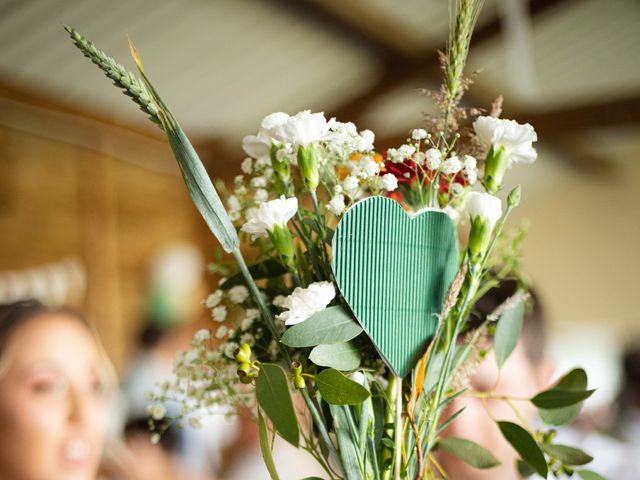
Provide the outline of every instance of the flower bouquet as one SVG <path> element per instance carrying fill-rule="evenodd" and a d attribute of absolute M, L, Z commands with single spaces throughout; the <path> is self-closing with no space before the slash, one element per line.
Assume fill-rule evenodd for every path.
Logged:
<path fill-rule="evenodd" d="M 207 329 L 197 333 L 190 351 L 176 359 L 176 380 L 159 386 L 151 411 L 156 438 L 168 424 L 163 402 L 177 399 L 183 406 L 180 416 L 168 420 L 198 425 L 198 418 L 220 405 L 251 415 L 258 422 L 261 451 L 271 478 L 278 479 L 278 467 L 272 458 L 272 434 L 310 453 L 331 479 L 407 479 L 448 478 L 438 453 L 443 450 L 478 468 L 492 468 L 500 463 L 488 449 L 468 439 L 441 434 L 465 412 L 450 410 L 457 397 L 472 395 L 508 402 L 518 416 L 517 400 L 534 404 L 544 420 L 536 430 L 526 423 L 495 419 L 501 433 L 519 455 L 519 471 L 544 477 L 576 474 L 586 479 L 601 478 L 581 466 L 592 458 L 576 448 L 555 444 L 553 426 L 571 422 L 590 393 L 583 369 L 572 370 L 550 388 L 530 398 L 516 399 L 490 391 L 475 393 L 468 382 L 477 364 L 491 349 L 500 368 L 516 347 L 530 299 L 517 260 L 523 232 L 507 233 L 504 228 L 509 214 L 521 202 L 519 186 L 506 196 L 506 207 L 498 196 L 510 167 L 536 161 L 534 127 L 499 118 L 500 101 L 494 103 L 489 112 L 461 106 L 461 100 L 472 80 L 462 74 L 481 0 L 454 1 L 447 51 L 441 55 L 444 82 L 440 91 L 430 93 L 441 111 L 410 132 L 404 144 L 381 153 L 374 149 L 374 133 L 306 110 L 292 116 L 277 112 L 264 118 L 257 133 L 243 138 L 244 160 L 231 190 L 220 181 L 214 186 L 182 128 L 146 75 L 139 55 L 130 44 L 140 75 L 132 74 L 70 27 L 65 27 L 76 45 L 165 132 L 194 203 L 233 264 L 223 253 L 212 269 L 225 277 L 205 302 L 218 326 L 212 335 Z M 507 278 L 517 279 L 521 288 L 491 313 L 472 325 L 475 302 Z M 241 244 L 253 246 L 250 266 L 241 251 Z"/>

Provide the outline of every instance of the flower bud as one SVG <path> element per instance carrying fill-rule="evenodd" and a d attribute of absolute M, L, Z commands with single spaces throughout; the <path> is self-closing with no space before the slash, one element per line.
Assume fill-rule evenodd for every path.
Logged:
<path fill-rule="evenodd" d="M 508 207 L 513 208 L 517 207 L 519 205 L 521 198 L 521 186 L 519 185 L 514 188 L 511 191 L 508 196 L 507 201 Z"/>
<path fill-rule="evenodd" d="M 293 381 L 295 389 L 302 389 L 306 388 L 306 383 L 302 375 L 302 367 L 300 362 L 294 361 L 291 365 L 292 371 L 293 369 L 294 377 Z"/>
<path fill-rule="evenodd" d="M 291 177 L 290 166 L 287 160 L 281 160 L 278 155 L 278 152 L 281 148 L 281 146 L 275 144 L 271 146 L 270 156 L 276 181 L 276 190 L 278 194 L 289 195 L 289 182 Z"/>
<path fill-rule="evenodd" d="M 317 151 L 317 147 L 315 143 L 311 143 L 307 145 L 302 145 L 298 148 L 297 157 L 298 164 L 303 180 L 305 187 L 311 192 L 315 191 L 319 183 L 318 155 Z"/>
<path fill-rule="evenodd" d="M 273 243 L 276 250 L 287 267 L 295 269 L 295 249 L 292 234 L 286 226 L 274 225 L 273 231 L 269 232 L 269 235 Z"/>
<path fill-rule="evenodd" d="M 471 224 L 468 243 L 468 250 L 472 261 L 476 262 L 483 257 L 490 243 L 493 229 L 502 214 L 502 208 L 500 199 L 487 193 L 471 192 L 466 197 L 465 209 L 470 216 Z"/>
<path fill-rule="evenodd" d="M 503 179 L 509 164 L 508 155 L 503 146 L 496 149 L 491 147 L 486 157 L 484 169 L 484 178 L 483 183 L 488 193 L 494 194 L 498 192 L 502 186 Z"/>
<path fill-rule="evenodd" d="M 240 346 L 234 353 L 235 358 L 239 363 L 243 364 L 247 363 L 247 364 L 251 362 L 251 346 L 245 343 Z"/>

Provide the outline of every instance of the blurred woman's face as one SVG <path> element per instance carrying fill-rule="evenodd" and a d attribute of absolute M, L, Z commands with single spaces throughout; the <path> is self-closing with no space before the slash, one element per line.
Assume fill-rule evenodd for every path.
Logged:
<path fill-rule="evenodd" d="M 67 314 L 42 314 L 27 321 L 11 333 L 0 362 L 0 478 L 10 480 L 87 480 L 95 478 L 103 446 L 106 405 L 101 368 L 103 364 L 91 333 L 81 322 Z"/>

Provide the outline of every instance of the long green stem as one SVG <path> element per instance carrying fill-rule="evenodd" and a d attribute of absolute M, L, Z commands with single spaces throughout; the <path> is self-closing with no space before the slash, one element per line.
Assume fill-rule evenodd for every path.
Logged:
<path fill-rule="evenodd" d="M 325 445 L 331 453 L 335 457 L 336 461 L 340 461 L 340 457 L 330 438 L 323 420 L 320 414 L 306 389 L 300 389 L 301 394 L 311 414 L 315 424 L 319 431 Z"/>

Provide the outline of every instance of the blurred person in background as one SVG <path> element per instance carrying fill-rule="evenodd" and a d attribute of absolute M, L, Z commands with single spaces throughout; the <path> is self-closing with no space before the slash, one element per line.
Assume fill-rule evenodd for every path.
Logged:
<path fill-rule="evenodd" d="M 73 310 L 62 308 L 49 308 L 36 301 L 22 301 L 0 308 L 0 426 L 0 479 L 7 480 L 96 480 L 105 442 L 108 400 L 115 383 L 112 368 L 95 334 L 85 319 Z"/>
<path fill-rule="evenodd" d="M 531 308 L 525 313 L 521 337 L 517 346 L 502 368 L 499 374 L 493 351 L 480 362 L 471 380 L 471 389 L 476 392 L 489 392 L 494 390 L 495 395 L 506 395 L 519 398 L 530 398 L 548 386 L 553 372 L 553 365 L 544 357 L 545 337 L 545 325 L 542 308 L 535 292 L 531 292 Z M 464 411 L 445 431 L 446 435 L 469 439 L 487 448 L 502 463 L 498 467 L 484 470 L 475 469 L 451 455 L 442 454 L 442 461 L 451 479 L 459 480 L 481 480 L 488 479 L 513 480 L 521 478 L 516 469 L 517 454 L 504 438 L 491 416 L 498 420 L 516 420 L 516 415 L 512 407 L 505 400 L 476 398 L 464 395 L 452 401 L 451 414 L 465 407 Z M 471 328 L 476 328 L 497 308 L 518 290 L 517 282 L 508 280 L 491 290 L 477 302 L 471 320 Z M 535 421 L 538 409 L 529 402 L 517 401 L 513 403 L 522 417 L 531 423 Z"/>

